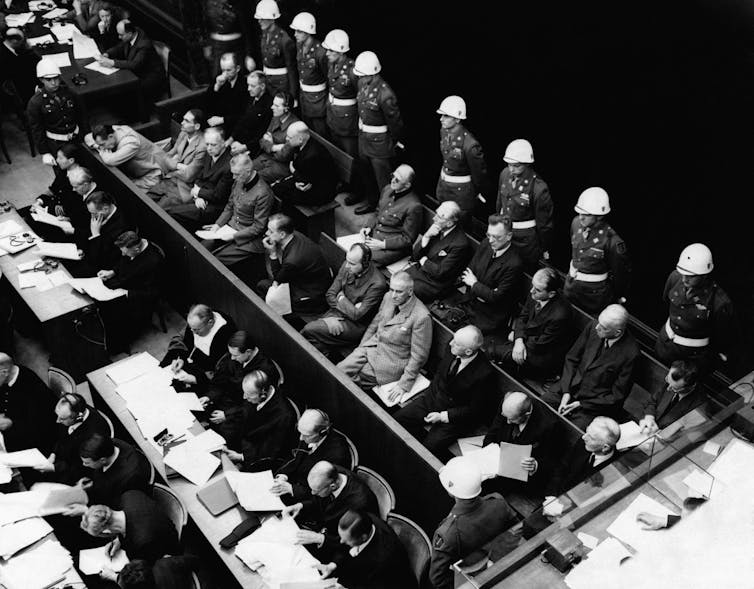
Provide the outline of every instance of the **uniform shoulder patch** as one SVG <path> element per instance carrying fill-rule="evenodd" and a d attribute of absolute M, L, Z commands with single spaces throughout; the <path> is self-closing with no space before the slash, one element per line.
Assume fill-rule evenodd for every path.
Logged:
<path fill-rule="evenodd" d="M 444 537 L 440 534 L 436 533 L 433 539 L 433 547 L 436 549 L 441 549 L 445 547 L 445 541 Z"/>

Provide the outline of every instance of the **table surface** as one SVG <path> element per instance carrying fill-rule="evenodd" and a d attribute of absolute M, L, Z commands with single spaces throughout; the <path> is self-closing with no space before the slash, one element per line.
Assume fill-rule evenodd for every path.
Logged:
<path fill-rule="evenodd" d="M 44 323 L 82 309 L 94 303 L 90 297 L 75 290 L 67 283 L 42 292 L 35 287 L 20 289 L 19 284 L 19 273 L 17 265 L 24 262 L 41 259 L 38 245 L 33 246 L 15 254 L 7 254 L 0 256 L 0 270 L 2 274 L 19 294 L 40 322 Z M 16 221 L 26 231 L 30 231 L 29 226 L 16 210 L 12 209 L 8 212 L 0 212 L 0 223 L 11 220 Z M 68 278 L 70 274 L 63 264 L 59 264 L 58 269 L 62 270 Z"/>
<path fill-rule="evenodd" d="M 240 506 L 236 506 L 215 517 L 201 504 L 196 495 L 200 487 L 179 476 L 165 478 L 165 469 L 161 454 L 143 436 L 133 416 L 128 410 L 126 403 L 117 393 L 115 385 L 106 373 L 109 368 L 126 360 L 128 358 L 86 374 L 89 384 L 109 407 L 160 474 L 167 481 L 169 486 L 181 499 L 186 507 L 190 517 L 242 587 L 246 589 L 262 589 L 268 586 L 259 575 L 248 568 L 234 553 L 233 549 L 226 550 L 220 547 L 219 542 L 233 530 L 243 519 L 243 512 Z M 223 476 L 223 470 L 218 470 L 207 484 L 210 484 Z M 195 426 L 202 428 L 197 422 Z"/>

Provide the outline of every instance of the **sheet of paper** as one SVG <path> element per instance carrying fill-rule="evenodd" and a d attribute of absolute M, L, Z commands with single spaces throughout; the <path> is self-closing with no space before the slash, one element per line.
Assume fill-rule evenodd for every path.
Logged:
<path fill-rule="evenodd" d="M 40 36 L 26 39 L 30 46 L 34 47 L 35 46 L 44 44 L 49 43 L 55 43 L 55 39 L 51 35 L 48 34 Z"/>
<path fill-rule="evenodd" d="M 598 545 L 599 541 L 596 537 L 590 535 L 582 532 L 578 532 L 577 537 L 586 547 L 592 550 Z"/>
<path fill-rule="evenodd" d="M 67 14 L 68 10 L 64 8 L 55 8 L 42 15 L 43 18 L 48 19 L 53 19 L 61 17 Z"/>
<path fill-rule="evenodd" d="M 622 450 L 636 446 L 642 443 L 651 436 L 643 433 L 641 428 L 635 421 L 630 421 L 619 425 L 621 433 L 618 443 L 616 445 L 617 450 Z"/>
<path fill-rule="evenodd" d="M 105 565 L 117 573 L 121 571 L 125 565 L 129 563 L 129 559 L 125 551 L 121 549 L 111 558 L 107 553 L 109 546 L 107 545 L 101 547 L 79 551 L 79 568 L 84 574 L 91 575 L 96 575 L 103 570 Z"/>
<path fill-rule="evenodd" d="M 714 479 L 709 475 L 702 472 L 698 469 L 694 468 L 682 481 L 689 489 L 688 497 L 708 499 L 710 498 Z"/>
<path fill-rule="evenodd" d="M 17 234 L 0 238 L 0 248 L 11 254 L 17 253 L 32 247 L 41 241 L 39 237 L 29 231 L 32 240 Z"/>
<path fill-rule="evenodd" d="M 72 243 L 63 243 L 41 242 L 38 244 L 40 255 L 65 259 L 80 260 L 76 245 Z"/>
<path fill-rule="evenodd" d="M 408 256 L 404 258 L 386 266 L 386 270 L 387 269 L 391 275 L 405 268 L 409 265 L 410 261 L 410 257 Z"/>
<path fill-rule="evenodd" d="M 276 286 L 271 286 L 268 290 L 265 297 L 265 301 L 271 308 L 282 316 L 292 313 L 292 310 L 290 296 L 290 286 L 287 282 Z"/>
<path fill-rule="evenodd" d="M 31 212 L 31 216 L 35 221 L 53 226 L 59 227 L 60 229 L 69 234 L 73 234 L 73 225 L 68 221 L 59 219 L 55 216 L 41 209 L 37 209 L 36 211 Z"/>
<path fill-rule="evenodd" d="M 196 393 L 190 392 L 181 392 L 183 393 L 178 393 L 178 397 L 181 402 L 188 410 L 193 411 L 203 411 L 204 409 Z"/>
<path fill-rule="evenodd" d="M 58 541 L 48 540 L 17 556 L 0 566 L 0 576 L 6 589 L 43 589 L 51 587 L 63 580 L 73 564 L 70 554 Z"/>
<path fill-rule="evenodd" d="M 619 565 L 632 554 L 619 542 L 613 538 L 607 538 L 588 554 L 587 558 L 580 563 L 564 578 L 564 582 L 572 589 L 604 589 L 606 579 L 617 579 L 620 574 Z"/>
<path fill-rule="evenodd" d="M 703 452 L 715 456 L 719 454 L 721 449 L 721 445 L 709 439 L 705 444 L 703 448 Z"/>
<path fill-rule="evenodd" d="M 100 301 L 109 301 L 126 295 L 127 291 L 123 289 L 109 289 L 100 278 L 96 277 L 91 278 L 71 279 L 68 282 L 73 288 L 81 292 L 84 292 L 94 299 Z"/>
<path fill-rule="evenodd" d="M 183 445 L 186 447 L 185 451 L 198 452 L 202 451 L 207 452 L 213 452 L 218 450 L 226 444 L 226 440 L 219 434 L 213 430 L 209 429 L 190 439 Z"/>
<path fill-rule="evenodd" d="M 32 544 L 53 531 L 52 527 L 43 519 L 39 517 L 25 519 L 5 526 L 0 529 L 0 556 L 7 559 L 20 550 Z"/>
<path fill-rule="evenodd" d="M 351 234 L 339 237 L 336 240 L 337 244 L 345 251 L 349 251 L 352 245 L 356 243 L 364 243 L 365 240 L 363 235 L 360 233 Z"/>
<path fill-rule="evenodd" d="M 203 485 L 208 481 L 220 465 L 220 460 L 208 452 L 195 452 L 185 451 L 181 445 L 172 448 L 164 457 L 164 464 L 171 467 L 195 485 Z"/>
<path fill-rule="evenodd" d="M 107 376 L 117 385 L 125 383 L 159 367 L 159 361 L 147 352 L 142 352 L 128 358 L 117 364 L 106 369 Z"/>
<path fill-rule="evenodd" d="M 201 230 L 196 231 L 196 235 L 202 239 L 215 240 L 223 240 L 226 238 L 231 238 L 237 231 L 231 227 L 226 224 L 219 228 L 215 231 Z"/>
<path fill-rule="evenodd" d="M 480 436 L 475 436 L 463 438 L 458 438 L 458 444 L 462 455 L 466 455 L 470 452 L 479 451 L 483 446 L 484 435 L 478 435 Z"/>
<path fill-rule="evenodd" d="M 83 66 L 86 68 L 100 73 L 104 75 L 110 75 L 115 73 L 120 70 L 118 68 L 105 66 L 95 61 Z"/>
<path fill-rule="evenodd" d="M 25 272 L 33 270 L 34 267 L 42 262 L 41 259 L 34 259 L 28 261 L 17 264 L 17 268 L 19 272 Z"/>
<path fill-rule="evenodd" d="M 10 14 L 6 15 L 5 18 L 6 25 L 9 27 L 22 27 L 29 23 L 34 22 L 36 16 L 31 12 L 25 12 L 27 13 Z"/>
<path fill-rule="evenodd" d="M 560 499 L 556 497 L 543 506 L 543 514 L 554 517 L 559 517 L 564 512 L 565 506 L 560 500 Z"/>
<path fill-rule="evenodd" d="M 35 271 L 18 274 L 18 284 L 20 289 L 32 288 L 49 284 L 49 281 L 46 275 L 42 272 L 36 272 Z"/>
<path fill-rule="evenodd" d="M 91 38 L 83 34 L 77 30 L 74 30 L 72 35 L 73 43 L 74 59 L 85 59 L 94 57 L 100 55 L 100 53 L 95 41 Z"/>
<path fill-rule="evenodd" d="M 32 493 L 28 492 L 16 493 L 0 494 L 0 526 L 1 526 L 28 518 L 37 516 L 39 508 L 44 498 L 44 494 L 40 493 Z M 21 497 L 22 493 L 26 497 Z"/>
<path fill-rule="evenodd" d="M 18 224 L 15 220 L 12 219 L 7 221 L 0 223 L 0 237 L 6 237 L 10 235 L 16 234 L 23 231 L 22 226 Z"/>
<path fill-rule="evenodd" d="M 272 471 L 263 471 L 255 473 L 227 472 L 226 477 L 231 488 L 236 494 L 242 507 L 250 511 L 281 511 L 285 506 L 279 497 L 270 493 L 270 489 L 273 485 L 273 478 Z"/>
<path fill-rule="evenodd" d="M 6 466 L 0 466 L 0 484 L 4 484 L 8 483 L 12 480 L 13 472 L 11 468 Z"/>
<path fill-rule="evenodd" d="M 58 514 L 63 512 L 73 505 L 88 505 L 88 498 L 85 492 L 79 487 L 53 483 L 38 483 L 33 486 L 33 489 L 45 488 L 49 490 L 43 493 L 44 498 L 39 508 L 39 514 L 43 516 Z"/>
<path fill-rule="evenodd" d="M 643 511 L 661 517 L 674 512 L 641 492 L 634 500 L 613 522 L 606 531 L 623 542 L 631 546 L 639 552 L 652 546 L 659 537 L 657 531 L 644 530 L 641 523 L 636 520 L 636 516 Z"/>
<path fill-rule="evenodd" d="M 412 388 L 401 396 L 391 400 L 389 397 L 390 390 L 396 385 L 398 381 L 379 386 L 373 387 L 373 390 L 386 407 L 392 407 L 400 403 L 407 401 L 428 387 L 430 382 L 427 378 L 420 374 L 419 374 L 416 379 Z"/>
<path fill-rule="evenodd" d="M 54 54 L 47 54 L 42 58 L 46 61 L 50 61 L 56 65 L 60 68 L 68 67 L 71 66 L 70 58 L 68 53 L 58 53 Z"/>
<path fill-rule="evenodd" d="M 47 277 L 54 287 L 61 286 L 65 284 L 68 284 L 70 280 L 70 276 L 66 275 L 65 271 L 61 270 L 57 270 L 47 275 Z"/>
<path fill-rule="evenodd" d="M 531 457 L 532 445 L 521 445 L 502 442 L 500 444 L 500 457 L 498 471 L 498 475 L 516 480 L 524 481 L 528 481 L 528 472 L 522 468 L 521 463 L 523 459 Z"/>
<path fill-rule="evenodd" d="M 49 463 L 48 459 L 42 454 L 40 450 L 36 448 L 7 453 L 0 453 L 0 464 L 10 467 L 33 467 L 48 465 Z"/>
<path fill-rule="evenodd" d="M 465 454 L 463 458 L 477 466 L 482 474 L 483 478 L 491 478 L 497 476 L 500 463 L 500 444 L 490 444 L 482 449 Z"/>

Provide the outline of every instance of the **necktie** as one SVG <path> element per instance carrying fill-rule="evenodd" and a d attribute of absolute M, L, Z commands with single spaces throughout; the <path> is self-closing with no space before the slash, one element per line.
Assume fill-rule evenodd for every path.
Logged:
<path fill-rule="evenodd" d="M 448 377 L 450 378 L 454 377 L 457 373 L 460 365 L 460 358 L 456 357 L 455 357 L 453 361 L 451 363 L 448 372 Z"/>
<path fill-rule="evenodd" d="M 519 437 L 521 430 L 520 431 L 520 426 L 517 424 L 515 424 L 511 435 L 511 440 L 515 440 Z"/>

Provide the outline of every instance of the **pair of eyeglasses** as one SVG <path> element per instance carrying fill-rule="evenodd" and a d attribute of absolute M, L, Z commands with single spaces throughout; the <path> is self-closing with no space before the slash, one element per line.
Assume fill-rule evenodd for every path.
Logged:
<path fill-rule="evenodd" d="M 54 260 L 41 260 L 33 266 L 32 270 L 36 272 L 44 272 L 45 274 L 49 274 L 59 267 L 59 263 Z"/>
<path fill-rule="evenodd" d="M 27 243 L 33 243 L 35 238 L 30 232 L 25 232 L 19 235 L 11 235 L 9 240 L 10 245 L 16 247 L 23 245 Z"/>

